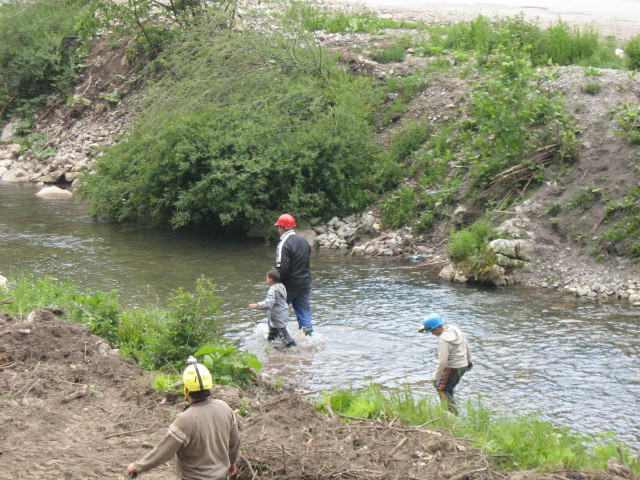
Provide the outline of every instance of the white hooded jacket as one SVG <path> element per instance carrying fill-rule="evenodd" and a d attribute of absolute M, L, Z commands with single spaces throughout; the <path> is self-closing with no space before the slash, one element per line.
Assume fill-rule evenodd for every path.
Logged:
<path fill-rule="evenodd" d="M 459 328 L 452 325 L 446 325 L 444 330 L 438 337 L 438 360 L 433 380 L 439 380 L 446 368 L 457 368 L 466 367 L 471 361 L 471 351 L 468 342 Z"/>

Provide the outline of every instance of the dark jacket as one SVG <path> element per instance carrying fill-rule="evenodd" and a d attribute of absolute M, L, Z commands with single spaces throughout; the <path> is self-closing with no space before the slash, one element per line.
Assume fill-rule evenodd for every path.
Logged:
<path fill-rule="evenodd" d="M 279 244 L 276 249 L 276 267 L 280 274 L 280 279 L 289 293 L 296 293 L 307 290 L 311 287 L 311 275 L 310 262 L 311 248 L 307 240 L 303 236 L 296 234 L 294 230 L 289 230 L 282 234 Z"/>

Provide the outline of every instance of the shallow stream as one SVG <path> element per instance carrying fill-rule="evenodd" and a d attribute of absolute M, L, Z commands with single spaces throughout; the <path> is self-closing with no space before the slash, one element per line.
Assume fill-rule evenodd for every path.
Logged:
<path fill-rule="evenodd" d="M 70 279 L 83 288 L 120 291 L 122 303 L 139 306 L 163 300 L 172 289 L 182 286 L 189 290 L 201 274 L 217 282 L 225 316 L 231 326 L 228 336 L 263 359 L 267 376 L 285 377 L 307 392 L 372 382 L 391 387 L 409 384 L 418 395 L 433 395 L 430 379 L 435 363 L 435 337 L 416 333 L 420 318 L 435 310 L 466 333 L 473 348 L 475 366 L 457 388 L 459 399 L 480 397 L 493 409 L 515 412 L 541 411 L 546 418 L 589 434 L 611 431 L 638 451 L 640 445 L 640 313 L 625 306 L 592 303 L 552 292 L 525 288 L 489 290 L 448 284 L 401 261 L 349 258 L 330 252 L 315 252 L 312 261 L 314 283 L 312 296 L 315 330 L 313 338 L 299 337 L 300 349 L 266 348 L 266 328 L 261 313 L 248 310 L 247 304 L 262 299 L 266 291 L 263 274 L 273 265 L 274 246 L 260 240 L 230 239 L 93 222 L 78 199 L 47 200 L 36 197 L 37 186 L 0 184 L 0 274 L 7 277 L 22 272 Z M 288 324 L 293 334 L 297 323 Z"/>

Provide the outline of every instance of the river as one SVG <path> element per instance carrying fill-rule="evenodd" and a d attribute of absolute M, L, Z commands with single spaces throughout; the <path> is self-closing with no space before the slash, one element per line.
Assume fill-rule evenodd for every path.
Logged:
<path fill-rule="evenodd" d="M 263 359 L 267 377 L 284 377 L 306 391 L 379 383 L 389 387 L 410 385 L 418 395 L 434 395 L 429 379 L 435 364 L 435 337 L 416 332 L 421 318 L 431 311 L 441 312 L 447 321 L 465 330 L 474 350 L 475 367 L 462 381 L 456 393 L 461 400 L 482 396 L 483 402 L 495 410 L 515 412 L 541 412 L 545 418 L 588 434 L 611 431 L 635 449 L 640 449 L 640 326 L 637 311 L 618 304 L 598 304 L 555 293 L 525 288 L 487 289 L 449 284 L 396 260 L 351 258 L 329 251 L 315 252 L 312 261 L 314 281 L 312 300 L 316 333 L 312 338 L 300 337 L 300 349 L 267 348 L 264 314 L 247 309 L 247 303 L 263 299 L 266 289 L 264 274 L 273 264 L 274 247 L 260 240 L 230 239 L 128 226 L 116 226 L 92 221 L 78 199 L 47 200 L 34 196 L 39 188 L 31 185 L 0 184 L 0 274 L 7 277 L 22 272 L 68 278 L 83 288 L 119 291 L 124 304 L 142 305 L 163 300 L 172 289 L 181 286 L 190 289 L 201 274 L 212 278 L 219 287 L 223 313 L 232 326 L 227 336 Z"/>

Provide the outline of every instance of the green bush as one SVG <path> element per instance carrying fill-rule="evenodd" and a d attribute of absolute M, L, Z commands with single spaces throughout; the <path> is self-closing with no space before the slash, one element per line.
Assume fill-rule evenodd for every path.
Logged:
<path fill-rule="evenodd" d="M 382 91 L 375 89 L 372 79 L 344 74 L 336 65 L 335 56 L 313 45 L 313 40 L 295 34 L 217 31 L 202 27 L 191 29 L 167 47 L 156 63 L 163 73 L 148 91 L 148 101 L 131 136 L 107 152 L 96 164 L 97 174 L 85 177 L 80 192 L 91 198 L 91 208 L 94 215 L 118 221 L 138 219 L 181 227 L 209 224 L 228 231 L 244 230 L 282 211 L 295 211 L 299 217 L 343 215 L 366 206 L 385 184 L 397 182 L 394 178 L 381 178 L 381 172 L 397 175 L 375 156 L 373 116 L 381 101 Z"/>
<path fill-rule="evenodd" d="M 446 247 L 450 260 L 476 276 L 484 269 L 489 266 L 496 263 L 495 256 L 486 250 L 487 243 L 496 238 L 496 234 L 490 222 L 482 221 L 477 221 L 467 228 L 451 231 L 449 242 Z"/>
<path fill-rule="evenodd" d="M 81 66 L 82 58 L 88 51 L 90 44 L 89 40 L 98 24 L 93 12 L 92 3 L 79 0 L 14 0 L 7 3 L 0 3 L 0 93 L 0 115 L 8 113 L 25 101 L 42 98 L 51 93 L 68 91 L 76 78 L 76 72 Z"/>
<path fill-rule="evenodd" d="M 396 193 L 389 196 L 380 206 L 382 213 L 382 220 L 385 226 L 389 228 L 398 228 L 409 224 L 414 215 L 415 203 L 415 191 L 410 187 L 400 188 Z"/>
<path fill-rule="evenodd" d="M 207 345 L 198 350 L 194 354 L 210 371 L 216 383 L 241 387 L 250 385 L 255 380 L 255 372 L 262 368 L 262 363 L 258 360 L 256 356 L 247 352 L 239 352 L 235 346 L 227 343 L 220 342 Z"/>
<path fill-rule="evenodd" d="M 640 70 L 640 34 L 634 37 L 625 45 L 624 50 L 627 62 L 628 68 L 635 70 Z"/>

